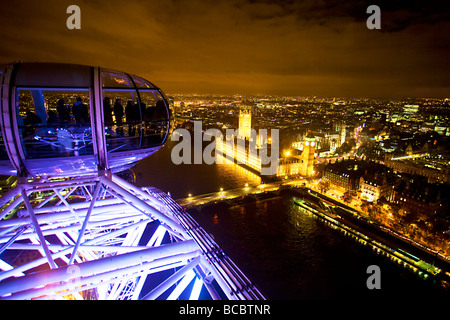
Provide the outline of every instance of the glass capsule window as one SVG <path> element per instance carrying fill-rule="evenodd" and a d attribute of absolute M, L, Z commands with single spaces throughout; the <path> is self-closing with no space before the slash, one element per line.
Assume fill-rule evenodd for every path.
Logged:
<path fill-rule="evenodd" d="M 103 89 L 103 112 L 104 116 L 107 151 L 112 152 L 118 152 L 150 148 L 159 145 L 164 142 L 168 128 L 168 112 L 164 101 L 159 92 L 155 90 L 138 92 L 133 90 Z"/>
<path fill-rule="evenodd" d="M 137 88 L 148 89 L 150 89 L 155 88 L 153 84 L 146 80 L 136 76 L 132 75 L 131 76 L 131 77 L 134 83 Z"/>
<path fill-rule="evenodd" d="M 102 68 L 101 74 L 103 93 L 103 110 L 105 126 L 106 143 L 108 152 L 119 152 L 151 148 L 162 144 L 166 138 L 169 125 L 168 120 L 169 116 L 165 102 L 162 96 L 152 83 L 140 77 Z"/>
<path fill-rule="evenodd" d="M 135 150 L 140 149 L 141 137 L 140 131 L 141 129 L 141 115 L 138 96 L 136 90 L 103 89 L 103 109 L 105 128 L 107 151 L 116 152 Z"/>
<path fill-rule="evenodd" d="M 25 88 L 18 88 L 16 96 L 16 115 L 18 128 L 25 158 L 29 159 L 63 157 L 87 155 L 93 154 L 93 143 L 90 119 L 90 98 L 88 89 L 75 89 L 77 90 L 36 88 L 29 89 Z"/>
<path fill-rule="evenodd" d="M 143 115 L 145 121 L 155 121 L 166 120 L 168 119 L 168 115 L 166 106 L 162 97 L 158 91 L 147 91 L 139 90 L 139 93 L 141 101 L 141 108 Z"/>
<path fill-rule="evenodd" d="M 155 90 L 139 90 L 141 111 L 143 119 L 142 124 L 142 133 L 141 148 L 149 148 L 163 143 L 168 131 L 169 125 L 169 116 L 168 109 L 163 98 L 159 92 Z"/>
<path fill-rule="evenodd" d="M 134 86 L 129 77 L 125 74 L 120 72 L 104 69 L 101 71 L 102 85 L 105 88 L 134 88 Z"/>

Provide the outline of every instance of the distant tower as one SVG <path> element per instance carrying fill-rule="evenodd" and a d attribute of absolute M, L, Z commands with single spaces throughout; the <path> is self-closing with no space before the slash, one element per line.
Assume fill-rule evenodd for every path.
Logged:
<path fill-rule="evenodd" d="M 341 146 L 345 141 L 346 139 L 346 127 L 345 122 L 342 122 L 342 123 L 340 127 L 340 142 Z"/>
<path fill-rule="evenodd" d="M 408 156 L 412 156 L 413 154 L 413 150 L 411 142 L 410 144 L 409 142 L 406 148 L 405 153 Z"/>
<path fill-rule="evenodd" d="M 333 130 L 335 133 L 339 133 L 339 140 L 337 141 L 338 147 L 342 145 L 345 141 L 346 137 L 346 126 L 345 122 L 341 120 L 336 120 L 338 121 L 333 121 Z"/>
<path fill-rule="evenodd" d="M 249 109 L 240 109 L 239 118 L 239 133 L 238 138 L 242 139 L 246 139 L 249 140 L 251 135 L 251 110 Z"/>
<path fill-rule="evenodd" d="M 304 176 L 309 176 L 313 174 L 314 157 L 315 151 L 315 144 L 316 146 L 315 138 L 311 138 L 307 137 L 304 140 L 304 145 L 303 150 L 301 156 L 301 161 L 300 174 Z"/>

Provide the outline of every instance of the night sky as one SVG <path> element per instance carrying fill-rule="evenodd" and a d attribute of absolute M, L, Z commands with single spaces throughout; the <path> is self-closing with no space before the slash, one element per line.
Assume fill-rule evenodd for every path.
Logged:
<path fill-rule="evenodd" d="M 104 1 L 2 1 L 0 8 L 0 63 L 23 61 L 64 62 L 103 66 L 140 75 L 156 84 L 169 94 L 195 92 L 202 93 L 275 94 L 309 96 L 370 97 L 450 97 L 450 6 L 448 1 L 320 1 L 316 0 L 298 1 L 201 1 L 197 0 L 123 1 L 112 0 Z M 367 7 L 375 3 L 381 8 L 381 30 L 370 30 L 366 27 Z M 81 30 L 69 30 L 66 26 L 67 6 L 77 4 L 81 10 Z"/>

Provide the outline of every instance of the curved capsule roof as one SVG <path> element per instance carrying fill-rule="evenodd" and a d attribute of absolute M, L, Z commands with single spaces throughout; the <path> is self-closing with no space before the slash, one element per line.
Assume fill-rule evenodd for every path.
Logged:
<path fill-rule="evenodd" d="M 22 176 L 71 176 L 87 174 L 100 170 L 110 169 L 115 172 L 131 167 L 138 161 L 150 155 L 159 149 L 167 139 L 171 124 L 172 113 L 169 102 L 162 91 L 152 83 L 135 75 L 99 67 L 69 64 L 45 63 L 20 63 L 2 66 L 0 70 L 1 83 L 0 144 L 0 174 L 16 174 Z"/>

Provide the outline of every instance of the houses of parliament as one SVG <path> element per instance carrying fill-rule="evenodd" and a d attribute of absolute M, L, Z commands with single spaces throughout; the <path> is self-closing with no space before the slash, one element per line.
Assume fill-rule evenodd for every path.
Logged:
<path fill-rule="evenodd" d="M 260 174 L 264 166 L 259 152 L 251 152 L 253 151 L 259 151 L 263 148 L 267 148 L 268 153 L 279 151 L 277 169 L 273 175 L 279 177 L 299 175 L 306 177 L 314 175 L 314 169 L 316 142 L 314 137 L 307 135 L 299 145 L 301 150 L 296 150 L 299 152 L 280 152 L 278 146 L 274 149 L 274 144 L 279 142 L 276 138 L 272 140 L 272 136 L 268 134 L 261 134 L 262 130 L 255 131 L 252 127 L 252 114 L 250 108 L 241 107 L 239 111 L 239 125 L 237 134 L 232 137 L 227 137 L 227 141 L 232 140 L 234 143 L 219 142 L 216 149 L 228 157 L 232 157 L 237 163 L 254 171 Z M 256 147 L 256 150 L 251 149 Z"/>

